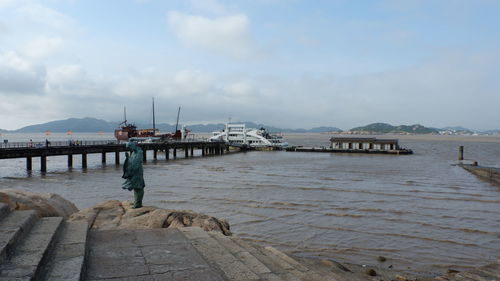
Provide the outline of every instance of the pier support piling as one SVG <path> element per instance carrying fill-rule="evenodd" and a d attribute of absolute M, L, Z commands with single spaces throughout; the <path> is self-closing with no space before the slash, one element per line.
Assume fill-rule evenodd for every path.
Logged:
<path fill-rule="evenodd" d="M 86 169 L 87 167 L 87 153 L 82 153 L 82 169 Z"/>
<path fill-rule="evenodd" d="M 67 163 L 68 168 L 72 168 L 73 166 L 73 156 L 72 154 L 68 154 Z"/>
<path fill-rule="evenodd" d="M 187 146 L 184 147 L 185 154 L 185 158 L 188 158 L 189 156 L 189 151 Z"/>
<path fill-rule="evenodd" d="M 156 160 L 157 160 L 157 154 L 158 150 L 156 149 L 154 149 L 153 152 L 153 159 Z"/>
<path fill-rule="evenodd" d="M 26 167 L 28 171 L 32 171 L 32 157 L 30 156 L 29 155 L 26 159 Z"/>
<path fill-rule="evenodd" d="M 146 162 L 147 160 L 147 150 L 143 149 L 143 162 Z"/>
<path fill-rule="evenodd" d="M 165 150 L 166 160 L 169 160 L 170 154 L 170 149 L 168 146 Z"/>
<path fill-rule="evenodd" d="M 459 146 L 459 153 L 458 160 L 464 160 L 464 146 Z"/>
<path fill-rule="evenodd" d="M 47 170 L 46 160 L 46 156 L 42 156 L 40 157 L 41 165 L 41 172 L 46 172 Z"/>
<path fill-rule="evenodd" d="M 194 146 L 191 146 L 190 150 L 190 154 L 192 158 L 194 155 Z"/>
<path fill-rule="evenodd" d="M 102 152 L 102 155 L 101 160 L 102 164 L 105 164 L 106 162 L 106 153 L 104 152 Z"/>
<path fill-rule="evenodd" d="M 205 147 L 203 146 L 202 145 L 201 150 L 202 156 L 205 156 Z"/>
<path fill-rule="evenodd" d="M 176 159 L 177 153 L 176 148 L 173 148 L 173 158 Z"/>
<path fill-rule="evenodd" d="M 120 164 L 120 153 L 119 151 L 115 151 L 115 164 L 118 165 Z"/>

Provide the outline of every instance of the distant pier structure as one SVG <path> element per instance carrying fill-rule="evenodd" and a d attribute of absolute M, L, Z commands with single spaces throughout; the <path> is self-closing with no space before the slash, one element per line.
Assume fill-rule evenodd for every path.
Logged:
<path fill-rule="evenodd" d="M 363 137 L 332 137 L 330 140 L 332 149 L 347 150 L 359 150 L 363 151 L 368 150 L 386 151 L 393 150 L 399 150 L 400 148 L 397 139 L 382 139 Z"/>
<path fill-rule="evenodd" d="M 400 155 L 413 154 L 413 150 L 400 147 L 397 139 L 379 139 L 371 137 L 332 137 L 330 140 L 330 147 L 313 148 L 297 147 L 292 147 L 286 148 L 286 151 L 303 152 L 319 152 L 342 153 L 356 153 L 379 154 L 389 154 Z"/>
<path fill-rule="evenodd" d="M 32 164 L 33 158 L 40 157 L 40 169 L 43 173 L 47 171 L 47 157 L 52 156 L 67 156 L 67 162 L 68 168 L 73 168 L 73 156 L 80 155 L 83 170 L 87 168 L 87 154 L 101 154 L 101 162 L 105 165 L 108 153 L 114 154 L 115 165 L 120 165 L 120 152 L 128 151 L 125 144 L 120 144 L 115 141 L 83 141 L 75 145 L 74 143 L 62 142 L 57 142 L 44 144 L 40 143 L 35 144 L 31 143 L 10 143 L 7 145 L 3 144 L 0 148 L 0 159 L 26 158 L 26 170 L 31 171 L 33 166 Z M 172 158 L 176 159 L 178 150 L 184 150 L 184 158 L 194 157 L 194 150 L 201 150 L 201 156 L 216 155 L 222 155 L 229 147 L 223 142 L 191 141 L 174 141 L 172 142 L 148 143 L 141 143 L 137 144 L 144 150 L 143 159 L 145 162 L 148 150 L 153 151 L 153 159 L 157 160 L 158 151 L 165 151 L 165 160 L 169 159 L 172 152 Z"/>

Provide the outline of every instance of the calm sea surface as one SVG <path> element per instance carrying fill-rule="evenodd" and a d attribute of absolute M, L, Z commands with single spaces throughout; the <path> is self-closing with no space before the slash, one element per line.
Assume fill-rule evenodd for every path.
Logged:
<path fill-rule="evenodd" d="M 166 208 L 191 210 L 227 219 L 233 232 L 237 235 L 304 256 L 324 257 L 360 264 L 377 264 L 376 257 L 382 255 L 389 259 L 383 266 L 392 264 L 395 268 L 410 271 L 422 271 L 432 274 L 442 273 L 447 269 L 482 265 L 500 258 L 500 187 L 482 181 L 459 167 L 451 165 L 457 157 L 457 146 L 465 145 L 465 158 L 476 160 L 481 164 L 500 167 L 500 138 L 416 138 L 399 140 L 402 145 L 415 151 L 415 155 L 403 156 L 281 152 L 251 152 L 212 157 L 164 161 L 164 154 L 159 154 L 159 160 L 146 162 L 144 170 L 146 183 L 145 204 Z M 74 156 L 74 168 L 70 172 L 66 167 L 66 157 L 48 157 L 48 174 L 40 175 L 38 159 L 34 158 L 34 172 L 29 175 L 25 172 L 25 159 L 0 160 L 0 188 L 13 188 L 40 193 L 57 193 L 72 201 L 80 208 L 86 208 L 104 200 L 116 199 L 123 200 L 132 199 L 132 193 L 122 190 L 121 168 L 114 165 L 113 155 L 109 153 L 107 166 L 101 166 L 100 155 L 89 155 L 89 169 L 83 172 L 80 168 L 81 157 Z M 309 146 L 327 146 L 329 135 L 317 134 L 298 134 L 285 136 L 290 144 Z M 2 134 L 0 140 L 7 138 L 11 141 L 46 140 L 44 134 Z M 72 139 L 112 139 L 111 134 L 73 134 Z M 52 141 L 69 139 L 65 134 L 54 134 L 48 137 Z"/>

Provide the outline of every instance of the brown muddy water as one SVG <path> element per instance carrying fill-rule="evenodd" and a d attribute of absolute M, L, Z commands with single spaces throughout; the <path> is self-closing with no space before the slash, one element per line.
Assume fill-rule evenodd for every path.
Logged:
<path fill-rule="evenodd" d="M 377 265 L 377 255 L 389 258 L 382 266 L 394 265 L 394 269 L 431 275 L 443 273 L 449 268 L 461 269 L 482 265 L 500 258 L 500 187 L 480 180 L 459 167 L 451 165 L 457 156 L 457 146 L 465 145 L 465 158 L 476 160 L 481 164 L 500 167 L 500 138 L 443 138 L 405 137 L 400 141 L 403 146 L 414 150 L 415 155 L 401 156 L 282 152 L 251 152 L 212 157 L 167 161 L 159 154 L 159 160 L 146 162 L 144 170 L 146 183 L 145 204 L 174 209 L 187 209 L 227 219 L 236 235 L 303 256 L 330 258 L 351 263 Z M 74 170 L 68 171 L 66 167 L 66 157 L 48 157 L 48 174 L 42 175 L 35 171 L 29 175 L 25 172 L 25 159 L 0 160 L 0 188 L 13 188 L 42 193 L 57 193 L 72 201 L 80 208 L 89 207 L 99 202 L 112 199 L 125 200 L 132 198 L 132 194 L 121 189 L 121 167 L 116 167 L 110 153 L 108 163 L 104 168 L 100 163 L 100 155 L 90 155 L 88 170 L 81 171 L 79 157 L 75 157 Z M 285 136 L 290 144 L 309 146 L 327 146 L 329 135 L 319 134 L 298 134 Z M 8 137 L 12 140 L 45 139 L 43 135 L 4 135 L 0 139 Z M 74 134 L 73 139 L 111 138 L 111 135 Z M 51 140 L 66 139 L 65 135 L 51 135 Z M 40 164 L 34 161 L 34 170 L 38 169 Z"/>

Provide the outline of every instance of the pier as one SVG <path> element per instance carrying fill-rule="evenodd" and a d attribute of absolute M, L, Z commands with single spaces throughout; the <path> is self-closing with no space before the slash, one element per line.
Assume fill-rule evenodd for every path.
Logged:
<path fill-rule="evenodd" d="M 121 144 L 114 141 L 83 141 L 76 143 L 64 141 L 65 142 L 55 142 L 48 144 L 27 142 L 23 143 L 15 143 L 3 144 L 0 148 L 0 159 L 26 158 L 26 170 L 30 172 L 33 168 L 32 162 L 34 158 L 40 157 L 40 168 L 41 172 L 47 172 L 47 157 L 52 156 L 58 156 L 67 155 L 67 168 L 73 168 L 73 156 L 80 155 L 83 170 L 87 168 L 87 154 L 102 154 L 101 161 L 104 165 L 107 161 L 107 153 L 114 154 L 114 160 L 116 165 L 120 165 L 120 152 L 128 151 L 125 144 Z M 188 141 L 179 141 L 155 143 L 139 143 L 138 146 L 142 148 L 144 152 L 143 157 L 145 162 L 147 159 L 147 151 L 153 151 L 153 159 L 157 160 L 159 151 L 165 152 L 165 160 L 173 159 L 177 158 L 178 151 L 184 151 L 184 158 L 193 157 L 195 150 L 201 150 L 201 156 L 218 155 L 222 155 L 229 147 L 223 142 L 213 142 L 190 140 Z"/>

